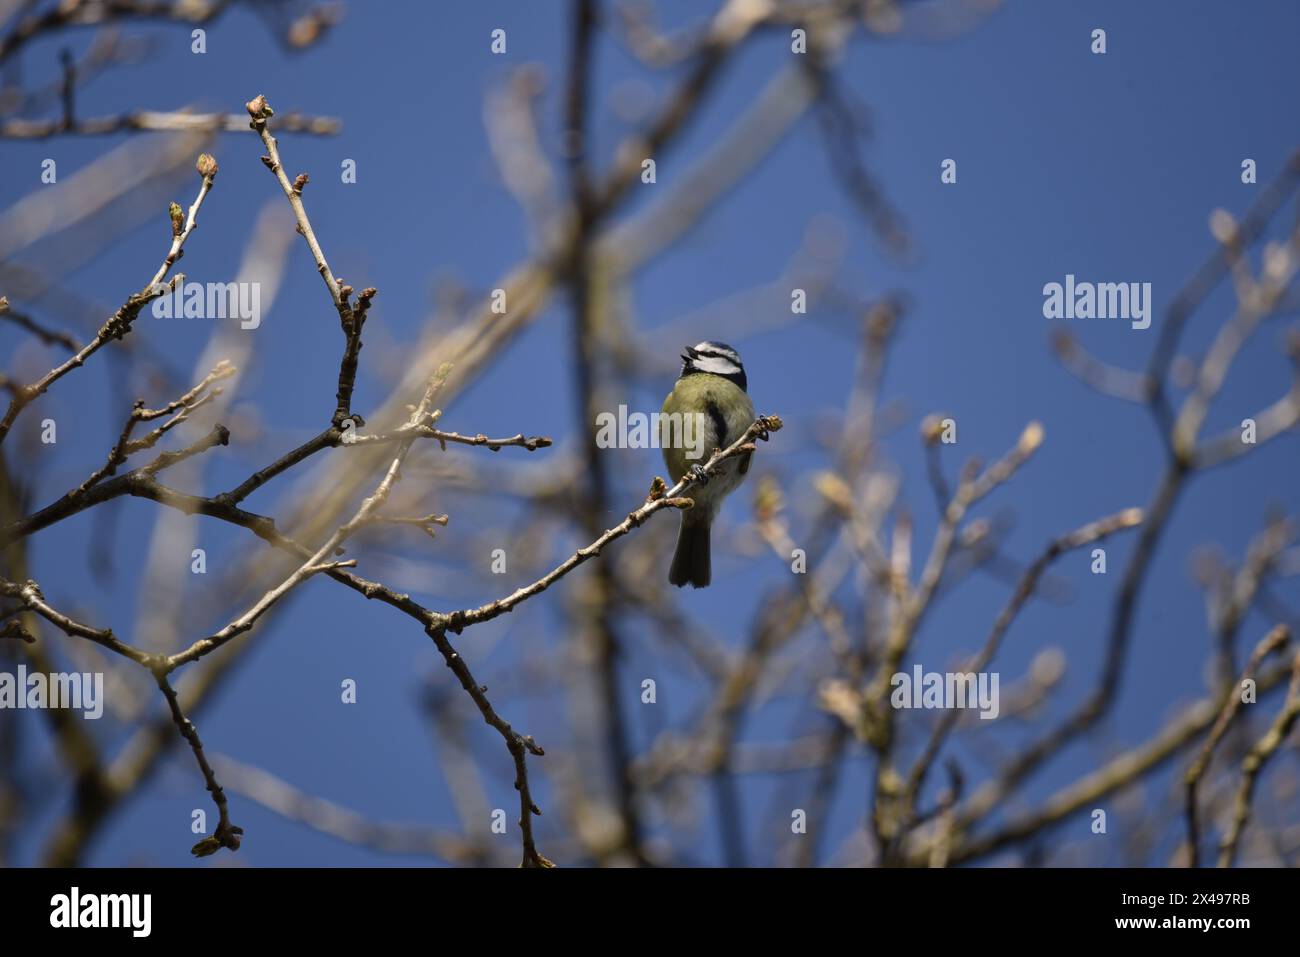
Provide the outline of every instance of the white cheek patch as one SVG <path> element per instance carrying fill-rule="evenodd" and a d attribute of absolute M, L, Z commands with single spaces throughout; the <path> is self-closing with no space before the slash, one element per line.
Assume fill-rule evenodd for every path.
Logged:
<path fill-rule="evenodd" d="M 738 374 L 741 370 L 740 366 L 730 359 L 719 356 L 701 356 L 693 360 L 692 366 L 702 372 L 725 376 Z"/>

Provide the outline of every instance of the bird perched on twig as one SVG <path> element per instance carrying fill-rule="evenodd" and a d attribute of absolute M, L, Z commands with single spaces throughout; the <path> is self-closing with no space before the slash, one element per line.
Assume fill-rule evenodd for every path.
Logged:
<path fill-rule="evenodd" d="M 755 411 L 747 392 L 747 377 L 739 355 L 733 348 L 721 342 L 705 341 L 684 350 L 682 371 L 663 405 L 660 421 L 662 451 L 667 469 L 674 484 L 689 472 L 695 474 L 697 483 L 684 494 L 694 501 L 694 506 L 681 512 L 681 525 L 669 576 L 670 583 L 679 587 L 689 584 L 696 588 L 709 586 L 711 577 L 710 530 L 724 498 L 742 482 L 750 466 L 750 452 L 723 461 L 713 475 L 705 474 L 704 465 L 716 449 L 724 449 L 736 442 L 755 420 Z M 695 442 L 682 441 L 683 436 L 691 434 L 691 427 L 680 428 L 675 442 L 670 432 L 673 422 L 685 422 L 688 416 L 694 425 Z"/>

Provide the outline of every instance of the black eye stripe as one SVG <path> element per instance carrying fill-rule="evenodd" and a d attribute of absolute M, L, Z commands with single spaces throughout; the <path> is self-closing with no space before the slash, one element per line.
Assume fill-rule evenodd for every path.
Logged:
<path fill-rule="evenodd" d="M 708 373 L 725 378 L 737 385 L 742 391 L 747 391 L 746 373 L 737 352 L 725 344 L 721 343 L 702 342 L 696 346 L 687 348 L 682 357 L 684 361 L 681 377 L 701 373 Z"/>

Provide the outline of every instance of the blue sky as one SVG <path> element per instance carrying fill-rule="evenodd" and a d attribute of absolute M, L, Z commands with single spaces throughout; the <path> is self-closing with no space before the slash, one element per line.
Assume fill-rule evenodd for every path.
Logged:
<path fill-rule="evenodd" d="M 1170 298 L 1211 249 L 1210 210 L 1244 211 L 1262 188 L 1241 183 L 1240 162 L 1253 157 L 1266 184 L 1297 146 L 1296 5 L 1150 2 L 1031 3 L 1021 0 L 954 40 L 856 38 L 839 68 L 843 85 L 870 106 L 873 134 L 863 155 L 918 243 L 915 263 L 893 262 L 855 217 L 828 166 L 815 122 L 807 118 L 703 222 L 640 273 L 631 289 L 637 324 L 646 331 L 777 278 L 818 216 L 844 222 L 848 249 L 838 282 L 864 298 L 900 291 L 910 303 L 884 391 L 902 402 L 903 422 L 885 442 L 906 477 L 904 497 L 926 544 L 935 524 L 916 431 L 921 416 L 940 409 L 958 418 L 960 440 L 946 464 L 1001 454 L 1032 418 L 1045 424 L 1047 442 L 1029 466 L 980 513 L 1015 515 L 1008 550 L 1026 560 L 1057 534 L 1150 498 L 1164 455 L 1144 410 L 1091 392 L 1051 358 L 1041 287 L 1065 278 L 1152 283 L 1157 320 L 1146 332 L 1118 323 L 1067 324 L 1100 359 L 1136 369 L 1145 364 Z M 238 9 L 209 31 L 207 54 L 195 57 L 183 32 L 160 30 L 160 57 L 95 85 L 79 107 L 86 114 L 187 105 L 234 111 L 260 91 L 277 107 L 340 116 L 344 132 L 336 138 L 280 137 L 287 166 L 312 173 L 307 207 L 333 266 L 355 285 L 381 289 L 369 326 L 396 343 L 414 342 L 440 274 L 482 291 L 528 254 L 526 222 L 492 165 L 483 124 L 483 94 L 521 62 L 545 64 L 544 144 L 555 156 L 567 28 L 567 4 L 486 2 L 471 4 L 353 3 L 344 24 L 312 51 L 286 59 L 256 18 Z M 208 747 L 273 770 L 297 786 L 378 818 L 454 829 L 456 818 L 417 704 L 424 675 L 447 682 L 432 647 L 409 622 L 318 580 L 279 618 L 199 723 Z M 1179 703 L 1203 694 L 1208 633 L 1187 557 L 1210 542 L 1239 558 L 1272 506 L 1294 513 L 1300 504 L 1295 436 L 1193 481 L 1162 544 L 1140 608 L 1121 698 L 1098 746 L 1072 748 L 1035 778 L 1024 794 L 1031 803 L 1094 765 L 1110 745 L 1143 739 Z M 796 484 L 826 460 L 800 430 L 844 405 L 854 371 L 855 317 L 828 311 L 739 342 L 756 406 L 794 425 L 759 452 L 765 468 Z M 242 394 L 288 442 L 312 434 L 332 401 L 340 339 L 305 247 L 297 244 L 276 306 L 263 322 Z M 560 297 L 500 361 L 446 410 L 453 429 L 574 437 L 567 308 Z M 1082 553 L 1058 568 L 1075 590 L 1070 607 L 1028 607 L 998 660 L 1005 684 L 1047 644 L 1063 648 L 1070 666 L 1063 693 L 1074 702 L 1092 686 L 1115 588 L 1132 538 L 1117 537 L 1109 547 L 1110 575 L 1090 576 Z M 258 212 L 279 197 L 249 136 L 229 133 L 215 147 L 222 170 L 183 260 L 186 274 L 231 278 Z M 96 864 L 189 862 L 189 808 L 208 806 L 188 753 L 176 751 L 165 772 L 116 816 L 89 860 Z M 49 399 L 64 438 L 43 469 L 46 490 L 74 484 L 102 459 L 125 411 L 103 403 L 107 362 L 73 375 Z M 763 36 L 739 55 L 684 138 L 658 165 L 659 187 L 686 168 L 790 55 L 786 36 Z M 33 540 L 34 575 L 92 606 L 99 622 L 125 629 L 138 605 L 133 589 L 98 583 L 79 556 L 92 519 L 84 514 Z M 323 837 L 233 796 L 236 821 L 248 831 L 239 864 L 406 864 Z M 911 659 L 933 668 L 981 644 L 1007 588 L 978 577 L 935 609 Z M 1206 426 L 1212 435 L 1273 402 L 1289 382 L 1276 324 L 1245 349 Z M 756 588 L 780 581 L 785 567 L 762 555 L 726 563 L 710 591 L 682 596 L 685 605 L 736 645 L 744 639 Z M 114 304 L 155 266 L 167 234 L 159 214 L 68 280 L 77 292 Z M 664 643 L 635 643 L 620 674 L 632 709 L 642 675 L 666 673 L 665 715 L 630 714 L 640 748 L 656 726 L 690 718 L 700 687 L 656 657 Z M 0 206 L 35 189 L 42 157 L 76 171 L 114 142 L 62 140 L 4 144 Z M 608 108 L 606 92 L 642 70 L 606 38 L 599 49 L 594 126 L 600 166 L 627 128 Z M 746 723 L 744 738 L 759 741 L 820 725 L 810 702 L 779 701 Z M 210 329 L 162 322 L 138 328 L 180 370 L 193 367 Z M 475 756 L 499 806 L 512 809 L 508 760 L 494 732 L 471 724 Z M 545 702 L 504 700 L 497 707 L 545 743 L 566 738 L 564 710 Z M 866 763 L 857 757 L 833 810 L 831 848 L 861 821 Z M 459 644 L 486 675 L 510 674 L 518 647 L 467 632 Z M 553 623 L 569 581 L 524 609 L 534 647 L 561 647 Z M 1233 306 L 1229 289 L 1219 289 L 1190 325 L 1184 350 L 1198 355 Z M 125 565 L 138 553 L 155 505 L 129 501 L 119 512 Z M 362 411 L 383 400 L 391 383 L 363 358 L 355 404 Z M 627 466 L 620 513 L 660 467 L 655 451 Z M 720 838 L 708 817 L 694 844 L 700 861 L 717 862 Z M 209 493 L 248 470 L 234 454 L 214 464 Z M 356 677 L 363 692 L 354 711 L 337 706 L 338 675 Z M 422 596 L 440 608 L 493 597 L 442 592 L 434 581 Z M 745 823 L 757 863 L 771 862 L 757 811 Z M 775 780 L 744 778 L 758 809 L 777 793 Z M 656 409 L 668 380 L 629 395 L 630 404 Z M 690 23 L 696 4 L 661 4 L 667 23 Z M 58 46 L 39 42 L 26 52 L 29 65 L 53 63 Z M 358 184 L 345 186 L 334 173 L 343 157 L 357 160 Z M 490 56 L 487 35 L 506 27 L 508 55 Z M 231 531 L 203 528 L 218 550 L 240 540 Z M 1087 838 L 1083 818 L 1063 825 L 1061 841 Z M 958 183 L 940 184 L 940 162 L 957 160 Z M 1091 54 L 1089 33 L 1105 28 L 1109 52 Z M 727 506 L 733 524 L 749 515 L 747 494 Z M 1253 642 L 1271 622 L 1249 618 L 1242 639 Z M 1119 862 L 1120 849 L 1091 847 L 1100 862 Z M 759 308 L 788 311 L 786 291 Z M 649 78 L 657 94 L 676 76 Z"/>

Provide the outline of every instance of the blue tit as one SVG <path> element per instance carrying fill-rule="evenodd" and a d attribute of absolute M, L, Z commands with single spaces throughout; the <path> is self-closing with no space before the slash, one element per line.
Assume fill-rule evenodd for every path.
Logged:
<path fill-rule="evenodd" d="M 684 350 L 682 371 L 663 405 L 660 421 L 660 439 L 666 467 L 674 484 L 689 472 L 702 468 L 714 451 L 734 444 L 756 419 L 754 407 L 748 395 L 746 374 L 738 353 L 727 344 L 707 340 Z M 681 512 L 681 525 L 669 576 L 670 583 L 678 587 L 689 584 L 696 588 L 708 586 L 711 580 L 710 529 L 724 498 L 742 482 L 750 466 L 750 453 L 726 459 L 717 472 L 689 488 L 684 495 L 694 501 L 694 506 Z"/>

